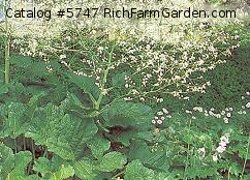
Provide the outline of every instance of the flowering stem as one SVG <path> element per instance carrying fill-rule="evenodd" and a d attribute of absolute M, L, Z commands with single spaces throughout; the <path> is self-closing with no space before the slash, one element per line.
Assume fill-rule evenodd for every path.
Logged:
<path fill-rule="evenodd" d="M 104 70 L 104 74 L 103 79 L 101 85 L 101 90 L 104 90 L 106 82 L 107 82 L 107 77 L 110 69 L 112 58 L 113 53 L 115 46 L 116 45 L 113 45 L 111 51 L 109 52 L 108 63 L 108 67 Z M 103 98 L 104 94 L 105 93 L 101 92 L 95 104 L 95 109 L 98 110 L 99 110 L 101 102 Z"/>
<path fill-rule="evenodd" d="M 247 162 L 248 158 L 249 149 L 250 145 L 250 134 L 249 132 L 248 144 L 247 145 L 247 149 L 246 153 L 243 167 L 241 175 L 241 178 L 239 179 L 243 179 L 244 174 Z"/>

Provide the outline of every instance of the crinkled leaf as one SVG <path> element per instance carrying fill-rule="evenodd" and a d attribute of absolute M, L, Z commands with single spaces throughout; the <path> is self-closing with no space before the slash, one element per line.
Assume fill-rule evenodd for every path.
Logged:
<path fill-rule="evenodd" d="M 47 158 L 41 157 L 37 159 L 34 163 L 33 170 L 37 172 L 40 172 L 43 177 L 48 173 L 51 171 L 50 162 Z"/>
<path fill-rule="evenodd" d="M 93 161 L 91 161 L 88 159 L 83 159 L 83 160 L 75 162 L 74 167 L 73 165 L 75 172 L 75 174 L 80 178 L 88 180 L 93 180 L 97 176 L 93 163 Z"/>
<path fill-rule="evenodd" d="M 11 149 L 3 144 L 0 144 L 0 177 L 5 178 L 6 178 L 8 173 L 11 171 L 14 166 L 14 155 Z"/>
<path fill-rule="evenodd" d="M 12 149 L 11 149 L 3 144 L 0 144 L 0 179 L 9 179 L 25 180 L 30 179 L 25 172 L 29 163 L 32 159 L 32 156 L 30 152 L 28 151 L 24 151 L 14 154 L 13 155 Z M 39 177 L 35 178 L 38 179 L 38 178 Z"/>
<path fill-rule="evenodd" d="M 103 137 L 98 136 L 94 136 L 91 140 L 89 140 L 87 144 L 88 144 L 88 146 L 91 150 L 92 154 L 98 159 L 103 156 L 104 152 L 108 150 L 110 147 L 110 141 L 107 141 L 109 140 L 103 138 Z"/>
<path fill-rule="evenodd" d="M 130 147 L 129 156 L 130 159 L 136 159 L 140 160 L 143 164 L 148 165 L 157 169 L 160 169 L 166 172 L 168 171 L 169 166 L 170 162 L 170 158 L 166 156 L 166 151 L 163 149 L 158 148 L 157 151 L 153 152 L 150 149 L 150 148 L 145 142 L 141 141 L 134 141 L 131 145 Z"/>
<path fill-rule="evenodd" d="M 60 106 L 56 106 L 49 104 L 44 108 L 37 112 L 28 132 L 26 132 L 26 136 L 30 137 L 35 140 L 35 142 L 42 145 L 46 145 L 50 151 L 54 152 L 63 158 L 71 160 L 75 159 L 79 154 L 88 140 L 92 138 L 96 133 L 98 129 L 93 120 L 85 119 L 81 119 L 75 116 L 71 115 L 65 113 L 65 108 L 66 106 L 63 102 Z"/>
<path fill-rule="evenodd" d="M 2 127 L 1 137 L 5 137 L 9 136 L 15 138 L 21 134 L 25 132 L 25 128 L 23 125 L 23 123 L 25 123 L 23 118 L 26 111 L 25 105 L 21 103 L 19 103 L 11 102 L 10 104 L 5 106 L 5 115 Z"/>
<path fill-rule="evenodd" d="M 125 180 L 135 180 L 133 179 L 140 180 L 155 180 L 155 178 L 156 178 L 153 170 L 149 169 L 144 166 L 143 165 L 139 160 L 135 160 L 133 161 L 127 165 L 125 175 Z"/>
<path fill-rule="evenodd" d="M 123 100 L 116 100 L 111 103 L 111 105 L 104 111 L 103 116 L 104 120 L 105 120 L 107 125 L 110 126 L 115 126 L 119 125 L 125 127 L 130 126 L 134 126 L 140 129 L 147 129 L 151 127 L 151 121 L 153 117 L 153 113 L 151 108 L 141 103 L 137 103 L 127 102 Z"/>
<path fill-rule="evenodd" d="M 74 170 L 72 166 L 67 162 L 62 160 L 62 159 L 55 155 L 51 161 L 46 158 L 42 157 L 41 157 L 37 160 L 36 160 L 34 165 L 33 170 L 40 173 L 44 179 L 51 179 L 56 180 L 65 179 L 70 177 L 74 175 Z"/>
<path fill-rule="evenodd" d="M 68 178 L 73 176 L 74 174 L 74 170 L 72 166 L 68 165 L 66 165 L 62 164 L 59 170 L 60 171 L 55 172 L 51 178 L 53 180 L 59 180 Z"/>
<path fill-rule="evenodd" d="M 71 103 L 81 108 L 84 108 L 84 106 L 77 96 L 75 94 L 71 93 L 70 93 L 69 97 L 70 95 L 70 100 L 73 102 Z"/>
<path fill-rule="evenodd" d="M 32 121 L 33 115 L 35 111 L 40 97 L 42 97 L 45 93 L 41 93 L 32 97 L 27 104 L 12 102 L 10 104 L 6 104 L 3 108 L 4 112 L 2 112 L 4 117 L 3 118 L 4 120 L 1 128 L 2 130 L 0 134 L 0 136 L 5 137 L 9 136 L 13 138 L 15 138 L 20 135 L 26 132 L 27 131 L 31 121 Z"/>
<path fill-rule="evenodd" d="M 32 154 L 28 151 L 22 151 L 14 155 L 15 159 L 14 169 L 8 174 L 8 178 L 11 179 L 19 179 L 16 177 L 24 177 L 26 176 L 26 172 L 25 171 L 28 165 L 28 164 L 32 159 Z"/>
<path fill-rule="evenodd" d="M 100 93 L 100 89 L 98 87 L 95 83 L 95 80 L 92 78 L 84 76 L 77 75 L 73 73 L 68 73 L 67 75 L 70 79 L 70 81 L 77 85 L 80 88 L 86 93 L 88 93 L 92 95 L 95 99 L 97 99 Z"/>
<path fill-rule="evenodd" d="M 100 164 L 98 166 L 98 170 L 104 172 L 111 172 L 118 169 L 122 169 L 126 163 L 127 161 L 126 156 L 119 152 L 114 151 L 106 154 L 100 159 Z"/>

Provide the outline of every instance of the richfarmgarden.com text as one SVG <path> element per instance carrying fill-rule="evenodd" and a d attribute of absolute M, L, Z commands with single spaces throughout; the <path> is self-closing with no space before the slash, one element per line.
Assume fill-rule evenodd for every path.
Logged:
<path fill-rule="evenodd" d="M 118 9 L 110 8 L 105 8 L 87 7 L 85 8 L 65 8 L 59 9 L 55 15 L 55 17 L 62 18 L 62 17 L 71 18 L 94 18 L 98 17 L 114 19 L 141 19 L 146 18 L 150 19 L 171 18 L 236 18 L 237 14 L 236 15 L 236 10 L 210 10 L 212 11 L 204 10 L 200 10 L 188 8 L 180 10 L 170 9 L 171 8 L 152 9 L 144 10 L 136 8 L 125 8 L 123 7 Z M 8 8 L 6 11 L 6 17 L 9 18 L 18 18 L 16 19 L 23 18 L 44 18 L 49 21 L 53 15 L 51 10 L 47 9 L 39 9 L 35 7 L 34 8 L 28 9 L 21 8 L 19 9 Z"/>

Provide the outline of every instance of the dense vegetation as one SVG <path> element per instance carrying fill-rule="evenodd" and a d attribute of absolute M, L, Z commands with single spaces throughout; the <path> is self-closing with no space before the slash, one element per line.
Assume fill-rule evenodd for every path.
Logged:
<path fill-rule="evenodd" d="M 0 96 L 0 179 L 16 180 L 41 179 L 123 179 L 130 180 L 197 179 L 250 179 L 250 117 L 249 113 L 250 103 L 250 35 L 249 22 L 209 25 L 196 22 L 172 29 L 172 33 L 179 31 L 184 33 L 176 40 L 163 41 L 147 37 L 139 38 L 126 32 L 118 30 L 112 34 L 106 32 L 102 29 L 80 28 L 70 24 L 57 35 L 48 38 L 42 37 L 12 35 L 9 30 L 3 27 L 1 37 L 1 60 Z M 10 62 L 10 68 L 6 66 Z"/>

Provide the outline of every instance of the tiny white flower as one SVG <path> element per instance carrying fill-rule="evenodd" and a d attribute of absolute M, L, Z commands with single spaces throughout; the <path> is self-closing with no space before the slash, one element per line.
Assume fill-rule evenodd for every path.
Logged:
<path fill-rule="evenodd" d="M 225 117 L 224 119 L 223 117 L 224 123 L 228 124 L 227 123 L 229 122 L 227 117 Z"/>
<path fill-rule="evenodd" d="M 162 111 L 166 114 L 169 114 L 169 111 L 167 109 L 163 108 L 162 107 Z"/>
<path fill-rule="evenodd" d="M 158 125 L 159 124 L 162 124 L 162 120 L 157 120 Z"/>
<path fill-rule="evenodd" d="M 67 55 L 63 54 L 59 56 L 60 60 L 65 59 L 67 57 L 65 56 Z"/>
<path fill-rule="evenodd" d="M 226 145 L 228 144 L 224 141 L 221 141 L 219 144 L 219 146 L 224 147 L 228 146 Z"/>
<path fill-rule="evenodd" d="M 219 153 L 223 153 L 226 149 L 226 147 L 220 146 L 219 145 L 216 149 L 217 152 Z"/>
<path fill-rule="evenodd" d="M 218 161 L 218 155 L 216 154 L 215 153 L 212 157 L 213 161 L 216 161 L 214 162 Z"/>
<path fill-rule="evenodd" d="M 160 116 L 164 114 L 163 113 L 162 111 L 158 111 L 160 112 L 156 112 L 158 113 L 156 114 Z"/>
<path fill-rule="evenodd" d="M 246 108 L 249 109 L 250 107 L 250 102 L 249 102 L 246 104 Z"/>
<path fill-rule="evenodd" d="M 145 100 L 143 97 L 140 97 L 141 102 L 142 101 L 146 101 Z"/>
<path fill-rule="evenodd" d="M 100 46 L 96 49 L 100 52 L 101 52 L 105 49 L 101 46 Z"/>
<path fill-rule="evenodd" d="M 201 107 L 194 107 L 193 109 L 194 111 L 203 112 L 203 108 Z"/>
<path fill-rule="evenodd" d="M 239 110 L 241 111 L 236 112 L 239 114 L 243 114 L 243 111 Z"/>
<path fill-rule="evenodd" d="M 208 112 L 210 116 L 213 116 L 215 114 L 211 111 Z"/>
<path fill-rule="evenodd" d="M 156 124 L 156 121 L 154 120 L 151 121 L 153 122 L 151 123 Z"/>
<path fill-rule="evenodd" d="M 188 114 L 192 114 L 192 112 L 188 110 L 184 111 Z"/>
<path fill-rule="evenodd" d="M 230 118 L 231 117 L 231 113 L 227 113 L 226 116 L 228 118 Z"/>
<path fill-rule="evenodd" d="M 158 116 L 155 116 L 154 119 L 157 120 L 159 119 Z"/>
<path fill-rule="evenodd" d="M 161 120 L 165 120 L 165 116 L 164 118 L 162 115 Z"/>
<path fill-rule="evenodd" d="M 215 117 L 217 118 L 221 118 L 221 114 L 216 114 Z"/>

